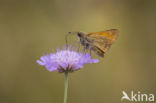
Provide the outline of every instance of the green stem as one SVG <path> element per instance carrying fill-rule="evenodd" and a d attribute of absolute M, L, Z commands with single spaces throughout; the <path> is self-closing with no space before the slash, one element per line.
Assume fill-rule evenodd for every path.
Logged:
<path fill-rule="evenodd" d="M 64 91 L 64 103 L 67 103 L 67 97 L 68 85 L 68 72 L 65 72 L 65 80 L 64 84 L 65 82 Z"/>

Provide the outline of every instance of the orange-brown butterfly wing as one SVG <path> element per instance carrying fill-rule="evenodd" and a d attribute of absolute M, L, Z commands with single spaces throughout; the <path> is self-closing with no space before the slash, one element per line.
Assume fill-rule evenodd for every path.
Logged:
<path fill-rule="evenodd" d="M 119 34 L 119 31 L 116 29 L 112 29 L 108 30 L 99 32 L 95 32 L 89 33 L 90 37 L 94 37 L 99 36 L 105 37 L 111 41 L 112 44 L 117 38 Z"/>
<path fill-rule="evenodd" d="M 99 49 L 105 53 L 109 50 L 111 46 L 117 38 L 118 36 L 118 30 L 116 29 L 112 29 L 110 30 L 98 32 L 93 32 L 88 34 L 87 38 L 93 41 L 92 46 L 93 48 L 94 46 Z M 93 50 L 93 51 L 97 52 L 94 50 Z"/>

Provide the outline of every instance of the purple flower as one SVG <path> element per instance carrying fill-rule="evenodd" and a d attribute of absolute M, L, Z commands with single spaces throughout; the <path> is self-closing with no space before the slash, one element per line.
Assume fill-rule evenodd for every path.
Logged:
<path fill-rule="evenodd" d="M 47 67 L 45 68 L 51 72 L 53 71 L 60 72 L 72 72 L 77 70 L 81 68 L 83 68 L 84 64 L 93 63 L 97 63 L 98 61 L 98 59 L 92 59 L 90 54 L 89 53 L 85 53 L 77 52 L 78 51 L 71 48 L 73 47 L 67 47 L 69 48 L 65 48 L 61 50 L 58 49 L 56 53 L 52 53 L 48 54 L 45 56 L 41 56 L 40 60 L 37 60 L 37 63 L 41 65 Z"/>

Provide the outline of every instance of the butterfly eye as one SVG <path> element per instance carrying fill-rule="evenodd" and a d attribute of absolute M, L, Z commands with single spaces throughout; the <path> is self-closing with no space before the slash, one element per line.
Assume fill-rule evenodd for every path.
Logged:
<path fill-rule="evenodd" d="M 79 31 L 77 35 L 80 37 L 82 37 L 82 35 Z"/>

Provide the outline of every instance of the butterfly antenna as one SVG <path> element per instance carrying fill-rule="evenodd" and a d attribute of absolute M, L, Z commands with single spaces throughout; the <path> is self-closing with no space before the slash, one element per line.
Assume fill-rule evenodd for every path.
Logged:
<path fill-rule="evenodd" d="M 68 32 L 68 34 L 66 34 L 65 38 L 66 42 L 66 46 L 68 49 L 68 36 L 74 33 L 70 32 Z"/>
<path fill-rule="evenodd" d="M 66 48 L 68 48 L 68 38 L 69 34 L 70 33 L 66 34 L 65 38 L 66 42 Z"/>
<path fill-rule="evenodd" d="M 68 36 L 74 34 L 78 33 L 76 32 L 68 32 L 68 35 L 67 33 L 65 37 L 66 43 L 66 47 L 68 47 Z"/>

